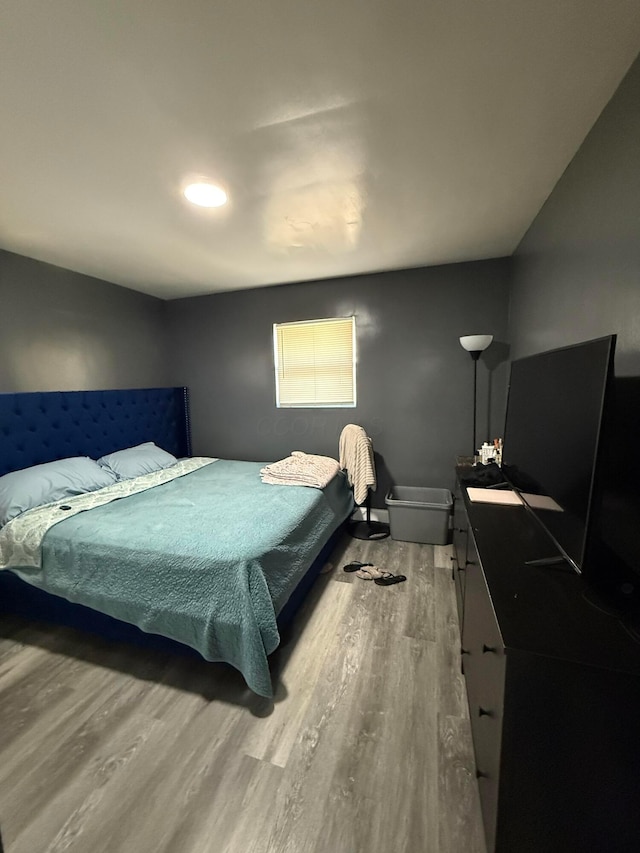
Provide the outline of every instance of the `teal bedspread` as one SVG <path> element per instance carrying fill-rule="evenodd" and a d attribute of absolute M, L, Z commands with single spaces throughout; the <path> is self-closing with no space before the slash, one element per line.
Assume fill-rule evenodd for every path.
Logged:
<path fill-rule="evenodd" d="M 271 697 L 272 688 L 267 656 L 280 644 L 276 617 L 304 573 L 309 568 L 332 533 L 347 518 L 353 507 L 352 495 L 341 473 L 323 491 L 313 488 L 262 484 L 259 472 L 264 463 L 219 460 L 177 479 L 66 519 L 48 530 L 43 540 L 42 569 L 13 569 L 25 580 L 45 590 L 197 649 L 206 660 L 229 662 L 242 673 L 249 687 L 259 695 Z"/>

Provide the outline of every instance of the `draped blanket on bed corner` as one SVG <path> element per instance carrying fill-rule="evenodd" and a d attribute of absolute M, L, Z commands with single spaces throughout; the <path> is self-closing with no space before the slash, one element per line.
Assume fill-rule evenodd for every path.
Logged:
<path fill-rule="evenodd" d="M 37 587 L 135 625 L 148 632 L 164 635 L 197 649 L 206 660 L 228 662 L 241 671 L 249 687 L 259 695 L 271 697 L 272 689 L 267 657 L 279 644 L 276 616 L 333 531 L 348 517 L 354 503 L 342 473 L 335 477 L 324 490 L 263 484 L 260 480 L 261 463 L 218 460 L 174 480 L 64 519 L 46 532 L 42 541 L 42 567 L 11 567 L 18 576 Z"/>

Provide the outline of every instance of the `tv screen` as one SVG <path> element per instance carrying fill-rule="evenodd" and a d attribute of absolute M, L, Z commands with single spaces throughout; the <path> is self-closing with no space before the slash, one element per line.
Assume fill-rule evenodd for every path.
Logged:
<path fill-rule="evenodd" d="M 504 441 L 503 468 L 506 478 L 519 492 L 531 510 L 546 529 L 563 557 L 578 571 L 582 570 L 594 493 L 595 477 L 607 389 L 613 376 L 615 335 L 515 360 L 511 367 Z"/>
<path fill-rule="evenodd" d="M 607 396 L 607 411 L 588 531 L 584 568 L 590 579 L 610 600 L 613 594 L 615 607 L 627 614 L 640 612 L 640 464 L 637 451 L 637 435 L 640 422 L 640 376 L 614 377 L 613 393 Z"/>

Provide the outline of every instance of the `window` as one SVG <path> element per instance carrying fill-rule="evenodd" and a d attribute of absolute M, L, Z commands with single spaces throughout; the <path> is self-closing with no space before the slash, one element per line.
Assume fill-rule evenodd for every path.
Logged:
<path fill-rule="evenodd" d="M 356 403 L 355 362 L 355 317 L 274 324 L 274 352 L 276 387 L 276 403 L 278 407 L 354 407 Z"/>

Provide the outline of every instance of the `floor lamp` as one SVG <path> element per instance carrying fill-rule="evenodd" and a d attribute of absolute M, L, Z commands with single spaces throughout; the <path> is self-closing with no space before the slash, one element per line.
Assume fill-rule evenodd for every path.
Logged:
<path fill-rule="evenodd" d="M 351 523 L 347 529 L 352 537 L 364 540 L 376 540 L 386 538 L 390 535 L 390 526 L 388 523 L 371 520 L 371 490 L 369 490 L 365 504 L 366 512 L 366 516 L 365 520 L 356 521 Z"/>
<path fill-rule="evenodd" d="M 460 337 L 460 343 L 463 348 L 468 351 L 473 361 L 474 372 L 473 411 L 473 437 L 472 456 L 475 456 L 477 451 L 476 444 L 476 428 L 477 406 L 477 363 L 481 353 L 489 347 L 493 340 L 493 335 L 468 335 Z"/>

